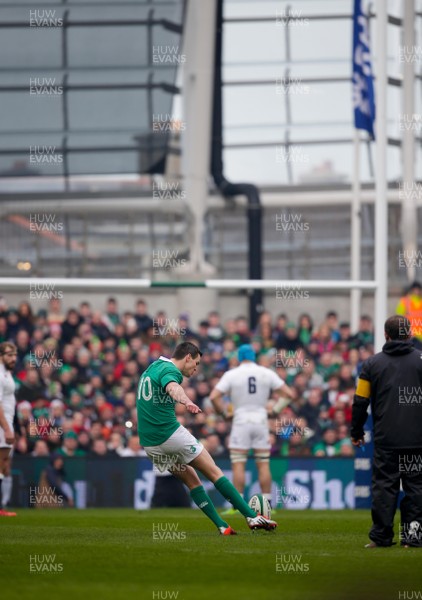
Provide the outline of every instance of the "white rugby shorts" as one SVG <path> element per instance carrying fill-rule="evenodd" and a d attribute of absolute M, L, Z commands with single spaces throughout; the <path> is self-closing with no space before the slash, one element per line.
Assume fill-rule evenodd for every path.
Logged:
<path fill-rule="evenodd" d="M 153 446 L 148 446 L 144 447 L 145 451 L 157 469 L 162 473 L 171 467 L 178 464 L 188 464 L 202 452 L 203 446 L 185 427 L 180 426 L 166 441 L 159 445 Z"/>

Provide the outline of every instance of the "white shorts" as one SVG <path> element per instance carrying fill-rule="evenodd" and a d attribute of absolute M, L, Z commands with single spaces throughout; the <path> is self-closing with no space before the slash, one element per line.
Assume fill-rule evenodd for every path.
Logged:
<path fill-rule="evenodd" d="M 5 440 L 5 436 L 3 428 L 0 425 L 0 448 L 13 448 L 13 444 L 6 444 Z M 13 420 L 9 419 L 6 416 L 6 420 L 9 426 L 12 430 L 13 432 Z"/>
<path fill-rule="evenodd" d="M 247 423 L 239 424 L 233 423 L 229 441 L 229 449 L 239 449 L 243 450 L 258 449 L 269 450 L 271 447 L 269 435 L 269 429 L 267 424 L 255 423 Z"/>
<path fill-rule="evenodd" d="M 162 473 L 177 464 L 188 464 L 202 452 L 203 446 L 185 427 L 181 426 L 163 443 L 156 446 L 148 446 L 144 447 L 145 451 L 157 469 Z"/>

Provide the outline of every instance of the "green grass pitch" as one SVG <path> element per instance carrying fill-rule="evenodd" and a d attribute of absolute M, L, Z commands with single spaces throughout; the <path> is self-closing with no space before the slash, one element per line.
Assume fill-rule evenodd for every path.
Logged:
<path fill-rule="evenodd" d="M 6 600 L 68 599 L 161 600 L 173 598 L 177 600 L 348 600 L 398 600 L 422 590 L 422 550 L 393 547 L 384 549 L 364 550 L 371 515 L 367 511 L 278 511 L 275 517 L 279 524 L 277 532 L 250 532 L 241 516 L 230 517 L 229 522 L 238 532 L 239 536 L 227 537 L 219 536 L 210 522 L 197 510 L 187 509 L 136 511 L 128 509 L 91 509 L 82 511 L 58 510 L 18 510 L 18 518 L 1 518 L 0 523 L 0 594 Z"/>

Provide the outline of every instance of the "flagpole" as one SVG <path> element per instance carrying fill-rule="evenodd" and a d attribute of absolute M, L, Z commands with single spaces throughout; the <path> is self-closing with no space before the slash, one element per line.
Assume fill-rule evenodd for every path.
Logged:
<path fill-rule="evenodd" d="M 387 4 L 385 0 L 376 0 L 376 100 L 377 104 L 376 111 L 376 149 L 375 153 L 376 173 L 375 188 L 376 192 L 375 203 L 375 278 L 376 284 L 374 320 L 375 328 L 375 352 L 380 351 L 384 342 L 384 324 L 387 314 L 387 264 L 388 230 L 386 170 L 387 138 L 386 122 L 387 108 L 387 24 Z"/>
<path fill-rule="evenodd" d="M 353 163 L 352 198 L 350 211 L 351 219 L 350 242 L 350 275 L 352 280 L 359 280 L 361 276 L 361 216 L 360 133 L 361 129 L 367 131 L 372 140 L 374 135 L 375 106 L 373 84 L 373 74 L 371 61 L 370 34 L 370 27 L 369 16 L 362 8 L 362 0 L 354 0 L 353 25 L 353 50 L 352 54 L 353 74 L 353 102 L 354 110 Z M 361 308 L 362 291 L 356 288 L 351 290 L 350 299 L 350 324 L 353 332 L 358 332 Z"/>
<path fill-rule="evenodd" d="M 361 223 L 360 186 L 360 136 L 359 131 L 356 127 L 354 130 L 354 165 L 352 189 L 351 222 L 351 279 L 356 281 L 360 280 L 361 244 Z M 358 332 L 361 304 L 361 290 L 356 288 L 351 290 L 350 301 L 351 305 L 350 310 L 350 321 L 352 334 Z"/>
<path fill-rule="evenodd" d="M 405 258 L 409 259 L 417 254 L 418 222 L 416 194 L 412 193 L 414 182 L 415 146 L 414 131 L 409 128 L 405 128 L 403 133 L 402 144 L 403 182 L 401 230 L 402 246 Z M 403 118 L 412 119 L 415 111 L 414 96 L 414 87 L 415 79 L 413 62 L 404 60 L 402 96 Z M 415 11 L 414 0 L 404 1 L 403 40 L 405 47 L 415 48 Z M 412 260 L 408 260 L 407 277 L 409 283 L 415 279 L 416 270 Z M 408 55 L 405 49 L 404 56 Z"/>

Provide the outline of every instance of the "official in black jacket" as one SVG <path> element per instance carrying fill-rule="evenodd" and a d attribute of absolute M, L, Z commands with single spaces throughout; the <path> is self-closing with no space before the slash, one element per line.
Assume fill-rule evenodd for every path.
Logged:
<path fill-rule="evenodd" d="M 353 404 L 351 433 L 352 443 L 357 446 L 364 445 L 364 425 L 370 403 L 373 419 L 374 455 L 372 469 L 372 516 L 373 524 L 369 534 L 371 542 L 366 547 L 393 546 L 394 530 L 394 519 L 401 483 L 405 495 L 400 505 L 401 518 L 400 541 L 403 546 L 422 546 L 422 352 L 413 346 L 411 340 L 411 325 L 406 317 L 395 315 L 385 321 L 385 344 L 381 352 L 368 359 L 363 365 L 359 378 Z"/>

